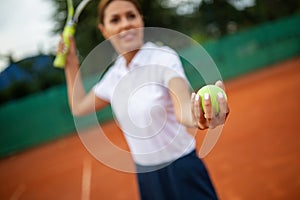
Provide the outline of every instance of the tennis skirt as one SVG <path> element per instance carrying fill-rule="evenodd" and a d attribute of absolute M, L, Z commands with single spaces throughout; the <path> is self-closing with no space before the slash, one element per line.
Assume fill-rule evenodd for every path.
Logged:
<path fill-rule="evenodd" d="M 184 156 L 164 167 L 154 171 L 149 170 L 149 166 L 136 165 L 138 171 L 150 171 L 143 173 L 137 173 L 140 195 L 140 200 L 214 200 L 218 199 L 215 190 L 211 181 L 208 173 L 204 164 L 201 160 L 197 155 L 195 151 L 192 152 L 185 156 Z"/>

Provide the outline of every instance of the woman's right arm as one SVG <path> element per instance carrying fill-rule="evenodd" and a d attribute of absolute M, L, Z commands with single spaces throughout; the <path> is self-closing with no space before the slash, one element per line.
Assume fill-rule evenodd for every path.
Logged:
<path fill-rule="evenodd" d="M 108 105 L 108 102 L 96 96 L 93 90 L 88 93 L 85 92 L 82 81 L 79 65 L 79 61 L 76 52 L 76 46 L 73 36 L 70 39 L 70 48 L 68 52 L 66 60 L 65 73 L 67 89 L 68 96 L 68 100 L 72 114 L 76 116 L 80 116 L 88 114 L 99 110 L 103 108 Z M 63 50 L 63 46 L 64 45 L 60 44 L 58 50 L 61 51 Z"/>

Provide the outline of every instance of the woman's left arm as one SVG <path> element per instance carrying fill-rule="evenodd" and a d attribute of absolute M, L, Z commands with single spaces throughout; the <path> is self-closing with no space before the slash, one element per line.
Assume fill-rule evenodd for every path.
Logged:
<path fill-rule="evenodd" d="M 220 105 L 220 113 L 218 116 L 214 116 L 212 112 L 212 106 L 210 100 L 210 98 L 204 99 L 204 110 L 201 109 L 201 97 L 193 92 L 191 95 L 188 85 L 184 79 L 179 77 L 175 77 L 177 78 L 172 78 L 169 82 L 169 90 L 173 103 L 177 120 L 182 124 L 188 127 L 196 127 L 200 129 L 214 128 L 220 125 L 225 123 L 227 117 L 229 112 L 229 108 L 228 107 L 227 102 L 224 97 L 218 97 L 218 101 Z M 223 89 L 224 89 L 224 85 L 220 80 L 215 84 Z"/>

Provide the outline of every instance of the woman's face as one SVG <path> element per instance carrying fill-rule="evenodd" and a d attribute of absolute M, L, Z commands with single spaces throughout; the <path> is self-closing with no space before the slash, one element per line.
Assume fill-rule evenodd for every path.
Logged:
<path fill-rule="evenodd" d="M 135 6 L 135 5 L 128 1 L 124 0 L 115 0 L 110 3 L 105 9 L 104 14 L 103 24 L 99 24 L 99 28 L 105 38 L 110 40 L 116 51 L 120 54 L 135 50 L 141 47 L 143 43 L 143 32 L 142 28 L 144 27 L 144 23 L 142 17 Z"/>

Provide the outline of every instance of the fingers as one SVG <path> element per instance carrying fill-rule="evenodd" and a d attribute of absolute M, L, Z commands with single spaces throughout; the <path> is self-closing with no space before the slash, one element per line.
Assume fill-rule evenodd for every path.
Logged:
<path fill-rule="evenodd" d="M 229 108 L 227 102 L 227 101 L 224 95 L 221 92 L 217 94 L 217 99 L 219 106 L 219 111 L 213 118 L 210 122 L 209 126 L 210 128 L 214 128 L 225 123 L 227 117 L 229 112 Z"/>
<path fill-rule="evenodd" d="M 209 128 L 214 128 L 225 123 L 228 113 L 228 107 L 227 102 L 225 98 L 222 93 L 219 93 L 217 97 L 217 98 L 219 105 L 219 112 L 215 115 L 213 117 L 211 121 L 210 120 Z"/>
<path fill-rule="evenodd" d="M 65 54 L 69 53 L 72 54 L 76 54 L 76 46 L 74 38 L 71 35 L 68 39 L 68 41 L 65 41 L 63 37 L 61 35 L 61 38 L 58 45 L 57 49 L 57 53 Z"/>
<path fill-rule="evenodd" d="M 57 47 L 57 54 L 63 54 L 61 55 L 65 56 L 65 68 L 67 68 L 67 66 L 76 66 L 79 64 L 79 60 L 77 54 L 76 43 L 74 38 L 75 37 L 71 36 L 67 39 L 69 40 L 65 40 L 61 35 L 61 38 Z"/>
<path fill-rule="evenodd" d="M 214 109 L 212 105 L 210 96 L 207 92 L 207 94 L 204 94 L 204 116 L 206 120 L 206 125 L 207 127 L 212 129 L 218 126 L 219 125 L 224 123 L 224 120 L 220 120 L 219 117 L 219 113 L 215 113 Z"/>
<path fill-rule="evenodd" d="M 222 81 L 219 80 L 214 84 L 219 87 L 225 91 L 225 86 Z"/>
<path fill-rule="evenodd" d="M 204 96 L 204 105 L 203 103 L 204 115 L 205 118 L 208 122 L 209 124 L 210 122 L 214 116 L 214 112 L 213 110 L 211 101 L 209 93 L 205 93 Z"/>
<path fill-rule="evenodd" d="M 227 103 L 227 99 L 226 95 L 221 92 L 217 94 L 217 97 L 214 97 L 219 105 L 218 113 L 214 113 L 217 111 L 213 107 L 211 100 L 211 97 L 209 93 L 205 93 L 203 96 L 203 101 L 202 99 L 203 106 L 201 106 L 201 97 L 197 94 L 193 93 L 191 99 L 192 105 L 193 121 L 194 119 L 197 123 L 198 128 L 203 129 L 210 128 L 214 128 L 225 123 L 226 120 L 229 113 L 229 108 Z M 219 87 L 225 91 L 225 86 L 222 81 L 218 81 L 214 84 Z"/>
<path fill-rule="evenodd" d="M 203 103 L 203 111 L 201 108 L 201 98 L 199 95 L 195 94 L 193 95 L 192 100 L 192 108 L 193 118 L 198 124 L 197 123 L 198 128 L 203 130 L 204 129 L 209 128 L 213 129 L 220 125 L 224 124 L 226 120 L 229 113 L 229 108 L 225 96 L 221 93 L 217 95 L 217 100 L 219 104 L 219 112 L 217 113 L 216 114 L 212 106 L 211 100 L 209 94 L 205 94 L 204 96 Z"/>
<path fill-rule="evenodd" d="M 203 130 L 209 128 L 212 123 L 212 121 L 214 118 L 214 113 L 211 102 L 210 97 L 208 93 L 204 95 L 203 104 L 203 111 L 202 108 L 202 100 L 200 96 L 200 95 L 193 93 L 191 96 L 191 104 L 192 116 L 195 123 L 196 121 L 196 125 L 199 129 Z"/>
<path fill-rule="evenodd" d="M 195 113 L 196 119 L 198 119 L 198 121 L 201 115 L 201 109 L 200 105 L 201 107 L 200 99 L 201 97 L 197 94 L 195 94 L 195 99 L 194 103 Z"/>
<path fill-rule="evenodd" d="M 194 93 L 192 93 L 191 98 L 191 104 L 192 116 L 194 123 L 195 121 L 195 127 L 196 125 L 199 129 L 203 130 L 207 128 L 206 123 L 206 119 L 204 117 L 203 112 L 201 106 L 201 98 L 198 94 Z"/>
<path fill-rule="evenodd" d="M 69 49 L 67 45 L 64 45 L 66 44 L 62 41 L 64 40 L 60 40 L 60 41 L 57 48 L 57 53 L 64 54 L 68 53 L 68 49 Z"/>
<path fill-rule="evenodd" d="M 62 37 L 61 37 L 59 42 L 57 48 L 56 52 L 59 53 L 63 53 L 65 47 Z"/>
<path fill-rule="evenodd" d="M 191 107 L 192 115 L 192 119 L 195 124 L 195 126 L 198 126 L 199 117 L 200 117 L 199 113 L 199 109 L 196 102 L 197 102 L 196 98 L 196 96 L 199 96 L 195 93 L 192 93 L 191 98 Z M 197 97 L 198 100 L 200 98 L 198 97 Z"/>
<path fill-rule="evenodd" d="M 192 92 L 191 99 L 191 108 L 193 121 L 195 122 L 197 118 L 197 115 L 195 105 L 195 95 L 197 94 L 193 93 Z"/>
<path fill-rule="evenodd" d="M 218 97 L 219 107 L 220 108 L 219 111 L 220 109 L 219 113 L 219 117 L 222 118 L 226 119 L 227 116 L 229 112 L 229 110 L 227 102 L 223 94 L 221 93 L 219 93 L 217 99 Z"/>
<path fill-rule="evenodd" d="M 220 123 L 225 123 L 226 120 L 228 116 L 230 111 L 229 112 L 229 108 L 227 100 L 223 97 L 219 98 L 218 99 L 220 107 L 220 112 L 219 117 L 221 121 Z"/>
<path fill-rule="evenodd" d="M 229 113 L 229 109 L 226 98 L 224 96 L 222 93 L 218 93 L 217 99 L 219 104 L 220 111 L 218 115 L 219 115 L 219 117 L 223 119 L 223 118 L 226 119 Z M 219 80 L 214 84 L 217 86 L 221 88 L 225 91 L 225 86 L 223 82 Z"/>
<path fill-rule="evenodd" d="M 200 95 L 196 95 L 199 96 L 195 99 L 197 100 L 196 104 L 198 108 L 199 114 L 198 123 L 198 127 L 203 130 L 204 129 L 208 128 L 208 124 L 204 114 L 204 111 L 202 109 L 202 100 Z"/>

